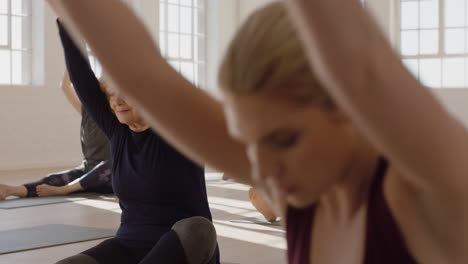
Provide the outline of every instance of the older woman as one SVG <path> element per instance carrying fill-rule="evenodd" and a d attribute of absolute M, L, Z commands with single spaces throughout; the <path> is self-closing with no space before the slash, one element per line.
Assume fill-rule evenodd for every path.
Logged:
<path fill-rule="evenodd" d="M 97 80 L 90 66 L 59 21 L 59 31 L 63 46 L 67 67 L 71 80 L 83 106 L 110 141 L 113 165 L 112 169 L 114 190 L 118 198 L 122 210 L 121 223 L 115 238 L 107 240 L 93 248 L 59 262 L 63 264 L 68 263 L 116 263 L 128 264 L 139 263 L 185 263 L 196 264 L 219 263 L 219 255 L 216 244 L 216 235 L 211 222 L 211 215 L 208 204 L 203 168 L 195 164 L 177 151 L 152 130 L 133 106 L 125 101 L 117 91 Z"/>

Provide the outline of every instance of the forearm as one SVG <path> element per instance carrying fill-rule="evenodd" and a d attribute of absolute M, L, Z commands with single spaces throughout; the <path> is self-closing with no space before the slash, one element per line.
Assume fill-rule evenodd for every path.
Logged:
<path fill-rule="evenodd" d="M 63 188 L 64 193 L 67 194 L 80 191 L 83 191 L 84 189 L 80 183 L 81 182 L 75 182 L 77 183 L 66 185 L 60 187 Z"/>
<path fill-rule="evenodd" d="M 74 89 L 87 113 L 90 115 L 99 127 L 109 138 L 111 137 L 116 124 L 118 123 L 115 117 L 109 108 L 107 100 L 103 92 L 101 91 L 100 84 L 91 68 L 88 61 L 80 51 L 78 47 L 60 21 L 57 22 L 58 26 L 60 38 L 63 46 L 66 65 Z"/>
<path fill-rule="evenodd" d="M 82 110 L 81 107 L 81 103 L 72 86 L 67 72 L 65 72 L 61 84 L 61 88 L 64 94 L 68 101 L 74 108 L 80 115 Z"/>
<path fill-rule="evenodd" d="M 154 129 L 180 151 L 199 164 L 204 164 L 215 169 L 226 173 L 230 179 L 246 184 L 251 184 L 250 167 L 243 145 L 235 141 L 229 136 L 221 104 L 217 102 L 203 91 L 194 87 L 171 83 L 175 86 L 167 86 L 169 92 L 161 94 L 156 87 L 149 87 L 145 94 L 135 95 L 135 99 L 143 109 L 142 114 Z M 152 81 L 157 84 L 157 80 Z"/>
<path fill-rule="evenodd" d="M 156 45 L 143 25 L 127 7 L 119 1 L 113 0 L 79 0 L 62 0 L 56 1 L 59 12 L 63 12 L 61 16 L 68 16 L 68 25 L 74 27 L 87 41 L 102 64 L 113 85 L 121 91 L 129 101 L 135 104 L 152 127 L 156 131 L 187 156 L 199 164 L 205 164 L 218 170 L 228 173 L 233 179 L 246 183 L 250 183 L 250 167 L 243 146 L 229 137 L 226 126 L 221 105 L 204 92 L 196 88 L 171 68 L 161 56 Z"/>
<path fill-rule="evenodd" d="M 372 68 L 377 50 L 389 58 L 389 46 L 376 26 L 357 0 L 312 0 L 284 0 L 290 11 L 290 17 L 297 26 L 300 38 L 304 41 L 305 50 L 313 66 L 313 70 L 332 94 L 346 93 L 342 88 L 338 93 L 334 87 L 347 86 L 347 91 L 351 87 L 361 87 L 367 80 L 369 72 Z"/>
<path fill-rule="evenodd" d="M 402 65 L 399 57 L 392 49 L 390 45 L 371 18 L 355 0 L 284 0 L 290 8 L 291 16 L 297 25 L 301 37 L 304 41 L 308 57 L 314 71 L 321 82 L 336 101 L 339 107 L 349 115 L 366 138 L 370 140 L 380 153 L 390 160 L 405 179 L 420 190 L 429 190 L 444 193 L 450 193 L 464 191 L 459 188 L 467 182 L 464 171 L 468 170 L 468 166 L 464 159 L 468 154 L 467 131 L 450 116 L 429 91 L 418 82 Z"/>

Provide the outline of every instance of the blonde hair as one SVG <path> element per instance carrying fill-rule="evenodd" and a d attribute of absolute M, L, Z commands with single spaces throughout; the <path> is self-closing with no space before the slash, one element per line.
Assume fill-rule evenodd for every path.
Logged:
<path fill-rule="evenodd" d="M 222 90 L 235 95 L 266 91 L 274 95 L 282 96 L 300 103 L 316 103 L 328 107 L 334 106 L 331 99 L 315 78 L 308 63 L 304 49 L 297 33 L 288 16 L 285 5 L 281 2 L 273 2 L 258 10 L 251 15 L 236 34 L 229 46 L 226 54 L 221 64 L 219 75 L 219 83 Z"/>

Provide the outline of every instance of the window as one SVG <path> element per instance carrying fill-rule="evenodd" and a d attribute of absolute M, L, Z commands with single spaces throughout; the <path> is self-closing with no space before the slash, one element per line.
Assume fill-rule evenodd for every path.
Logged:
<path fill-rule="evenodd" d="M 31 83 L 31 74 L 32 42 L 31 37 L 32 33 L 31 10 L 31 0 L 0 0 L 0 85 L 22 85 Z"/>
<path fill-rule="evenodd" d="M 400 32 L 397 43 L 399 46 L 403 61 L 409 70 L 424 84 L 430 87 L 437 88 L 464 88 L 468 87 L 468 60 L 465 58 L 468 52 L 468 0 L 400 0 L 398 9 L 399 13 L 399 22 L 396 29 Z"/>
<path fill-rule="evenodd" d="M 206 0 L 160 0 L 159 33 L 159 42 L 162 55 L 166 57 L 171 65 L 179 72 L 194 84 L 200 87 L 205 87 L 206 78 Z"/>

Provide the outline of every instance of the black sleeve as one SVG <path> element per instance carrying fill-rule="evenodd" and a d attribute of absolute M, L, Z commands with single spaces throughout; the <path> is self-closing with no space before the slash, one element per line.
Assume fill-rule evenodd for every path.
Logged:
<path fill-rule="evenodd" d="M 110 108 L 105 94 L 101 91 L 100 84 L 91 68 L 91 67 L 59 20 L 57 21 L 59 32 L 64 51 L 66 66 L 73 86 L 83 106 L 87 112 L 92 118 L 100 129 L 104 132 L 109 139 L 112 137 L 114 129 L 120 125 Z"/>

